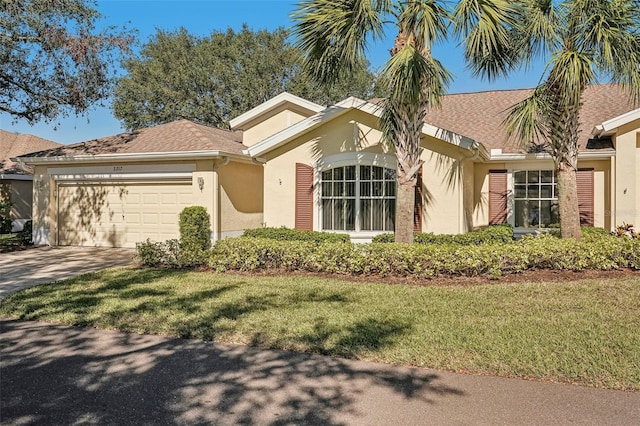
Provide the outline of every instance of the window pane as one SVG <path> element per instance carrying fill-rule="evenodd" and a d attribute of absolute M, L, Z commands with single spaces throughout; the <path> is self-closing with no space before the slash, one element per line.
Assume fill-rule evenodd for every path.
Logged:
<path fill-rule="evenodd" d="M 526 186 L 524 185 L 515 185 L 514 197 L 517 198 L 526 198 Z"/>
<path fill-rule="evenodd" d="M 546 171 L 541 171 L 541 182 L 544 183 L 552 183 L 553 181 L 553 171 L 549 170 L 544 170 Z"/>
<path fill-rule="evenodd" d="M 530 227 L 529 218 L 529 202 L 526 200 L 515 200 L 515 227 Z"/>
<path fill-rule="evenodd" d="M 553 198 L 553 189 L 552 185 L 541 185 L 540 190 L 540 197 L 543 198 Z"/>
<path fill-rule="evenodd" d="M 537 171 L 528 171 L 528 183 L 538 183 L 539 181 L 539 171 L 535 170 Z"/>
<path fill-rule="evenodd" d="M 348 197 L 355 197 L 355 182 L 346 182 L 345 185 L 345 195 Z"/>
<path fill-rule="evenodd" d="M 371 182 L 361 182 L 360 185 L 360 196 L 363 197 L 369 197 L 371 194 Z"/>
<path fill-rule="evenodd" d="M 375 181 L 373 183 L 372 181 L 373 187 L 373 196 L 382 196 L 383 194 L 383 182 Z"/>
<path fill-rule="evenodd" d="M 344 196 L 343 195 L 344 187 L 344 183 L 342 182 L 334 182 L 333 185 L 333 196 L 338 197 Z"/>
<path fill-rule="evenodd" d="M 325 197 L 330 197 L 332 194 L 332 183 L 330 182 L 323 182 L 322 185 L 322 196 Z"/>
<path fill-rule="evenodd" d="M 518 172 L 514 172 L 514 182 L 523 184 L 526 183 L 526 172 L 522 171 L 516 171 Z"/>
<path fill-rule="evenodd" d="M 355 199 L 346 199 L 345 202 L 345 230 L 353 231 L 355 228 Z"/>
<path fill-rule="evenodd" d="M 344 202 L 341 200 L 334 200 L 334 205 L 333 230 L 344 230 Z"/>
<path fill-rule="evenodd" d="M 540 227 L 549 227 L 552 221 L 551 201 L 540 201 Z"/>
<path fill-rule="evenodd" d="M 370 180 L 371 178 L 371 166 L 360 166 L 360 179 L 363 180 Z"/>
<path fill-rule="evenodd" d="M 343 180 L 344 178 L 344 168 L 342 167 L 338 167 L 334 169 L 333 170 L 333 176 L 334 180 Z"/>
<path fill-rule="evenodd" d="M 371 200 L 361 200 L 360 205 L 360 215 L 361 219 L 360 228 L 362 230 L 371 230 Z"/>
<path fill-rule="evenodd" d="M 530 198 L 539 198 L 539 186 L 537 185 L 528 185 L 528 192 L 527 197 Z"/>
<path fill-rule="evenodd" d="M 554 198 L 557 198 L 558 196 L 558 184 L 556 184 L 558 183 L 554 184 Z"/>
<path fill-rule="evenodd" d="M 322 172 L 322 180 L 324 181 L 328 181 L 332 179 L 332 170 L 330 170 Z"/>
<path fill-rule="evenodd" d="M 372 167 L 373 176 L 372 177 L 377 180 L 382 180 L 383 178 L 383 168 L 381 167 L 374 167 L 376 166 Z"/>
<path fill-rule="evenodd" d="M 396 193 L 395 195 L 396 183 L 394 182 L 385 182 L 385 196 L 390 197 L 395 197 Z"/>
<path fill-rule="evenodd" d="M 323 225 L 323 229 L 328 230 L 332 229 L 332 200 L 328 199 L 324 199 L 326 200 L 322 200 L 322 211 Z"/>
<path fill-rule="evenodd" d="M 381 199 L 372 199 L 372 230 L 384 230 L 383 225 L 383 218 L 385 213 L 383 207 L 384 209 L 383 200 Z"/>
<path fill-rule="evenodd" d="M 396 176 L 396 171 L 393 169 L 384 168 L 384 178 L 387 180 L 391 180 L 395 181 L 397 177 Z"/>
<path fill-rule="evenodd" d="M 352 181 L 356 179 L 355 168 L 355 166 L 349 166 L 345 167 L 345 180 L 347 180 Z"/>
<path fill-rule="evenodd" d="M 394 221 L 395 215 L 395 199 L 387 199 L 386 202 L 386 208 L 385 227 L 384 231 L 394 231 L 395 225 Z"/>

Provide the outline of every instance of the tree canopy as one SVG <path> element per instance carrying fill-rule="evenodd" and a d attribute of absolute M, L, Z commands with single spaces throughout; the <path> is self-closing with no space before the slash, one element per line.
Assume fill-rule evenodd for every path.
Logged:
<path fill-rule="evenodd" d="M 0 61 L 2 65 L 0 72 L 0 111 L 8 113 L 17 119 L 26 119 L 30 124 L 42 120 L 51 120 L 61 115 L 84 113 L 93 104 L 111 96 L 114 71 L 113 64 L 128 52 L 129 46 L 133 39 L 128 32 L 109 27 L 97 31 L 96 24 L 101 17 L 90 0 L 3 0 L 0 4 Z"/>
<path fill-rule="evenodd" d="M 117 81 L 113 106 L 115 116 L 129 129 L 141 128 L 185 118 L 219 127 L 227 127 L 229 120 L 282 92 L 286 91 L 320 104 L 332 104 L 350 95 L 365 98 L 374 96 L 375 75 L 368 70 L 368 63 L 363 61 L 347 76 L 340 77 L 332 87 L 325 87 L 314 83 L 302 69 L 300 52 L 287 42 L 288 32 L 282 27 L 272 32 L 265 30 L 254 32 L 245 25 L 241 30 L 213 31 L 210 36 L 198 37 L 181 28 L 175 31 L 159 31 L 143 46 L 139 55 L 124 62 L 124 68 L 128 73 Z"/>

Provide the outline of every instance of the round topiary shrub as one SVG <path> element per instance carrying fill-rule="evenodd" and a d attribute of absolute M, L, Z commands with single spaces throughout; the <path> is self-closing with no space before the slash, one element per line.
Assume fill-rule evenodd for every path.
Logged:
<path fill-rule="evenodd" d="M 199 249 L 205 251 L 211 249 L 210 230 L 210 217 L 205 208 L 201 206 L 191 206 L 183 209 L 180 215 L 179 221 L 180 237 L 180 241 L 184 250 L 195 249 Z"/>

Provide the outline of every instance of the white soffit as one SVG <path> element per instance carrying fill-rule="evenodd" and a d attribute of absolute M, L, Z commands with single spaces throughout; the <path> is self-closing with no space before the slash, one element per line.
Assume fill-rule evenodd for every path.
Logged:
<path fill-rule="evenodd" d="M 250 110 L 229 121 L 231 129 L 240 129 L 242 125 L 284 104 L 289 103 L 310 111 L 316 113 L 326 108 L 325 107 L 286 92 L 284 92 L 276 96 Z"/>
<path fill-rule="evenodd" d="M 297 137 L 314 129 L 324 123 L 334 119 L 344 114 L 353 109 L 356 109 L 379 118 L 382 110 L 381 107 L 366 101 L 354 97 L 350 97 L 332 106 L 326 108 L 312 116 L 293 125 L 265 139 L 243 151 L 253 157 L 258 157 L 287 143 Z M 482 146 L 472 139 L 444 129 L 425 123 L 422 129 L 422 133 L 469 150 Z"/>
<path fill-rule="evenodd" d="M 629 123 L 636 120 L 640 119 L 640 108 L 639 108 L 613 118 L 595 126 L 592 132 L 592 135 L 597 136 L 613 133 L 616 129 Z"/>

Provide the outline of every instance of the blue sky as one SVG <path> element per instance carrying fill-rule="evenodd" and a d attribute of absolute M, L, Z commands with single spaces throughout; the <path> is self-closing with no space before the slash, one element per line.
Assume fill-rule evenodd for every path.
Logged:
<path fill-rule="evenodd" d="M 272 30 L 280 26 L 290 27 L 292 23 L 289 16 L 297 2 L 286 0 L 151 0 L 98 0 L 98 9 L 104 16 L 101 24 L 121 26 L 125 25 L 138 31 L 139 45 L 144 44 L 158 29 L 171 30 L 184 26 L 190 32 L 197 35 L 209 35 L 213 30 L 240 29 L 245 21 L 251 29 L 257 30 L 265 28 Z M 120 123 L 112 114 L 109 100 L 104 107 L 96 107 L 86 116 L 64 118 L 48 123 L 38 123 L 33 126 L 21 121 L 16 122 L 7 114 L 0 115 L 0 127 L 5 130 L 26 134 L 32 134 L 64 144 L 68 144 L 116 134 L 124 131 Z M 487 90 L 531 87 L 537 84 L 545 64 L 536 64 L 529 70 L 525 70 L 513 75 L 509 79 L 496 81 L 491 83 L 473 78 L 465 68 L 463 51 L 454 40 L 442 45 L 435 46 L 433 54 L 454 74 L 454 79 L 449 89 L 450 93 L 470 92 Z M 388 51 L 395 35 L 393 27 L 389 27 L 387 39 L 370 47 L 368 56 L 373 68 L 380 68 L 388 58 Z"/>

